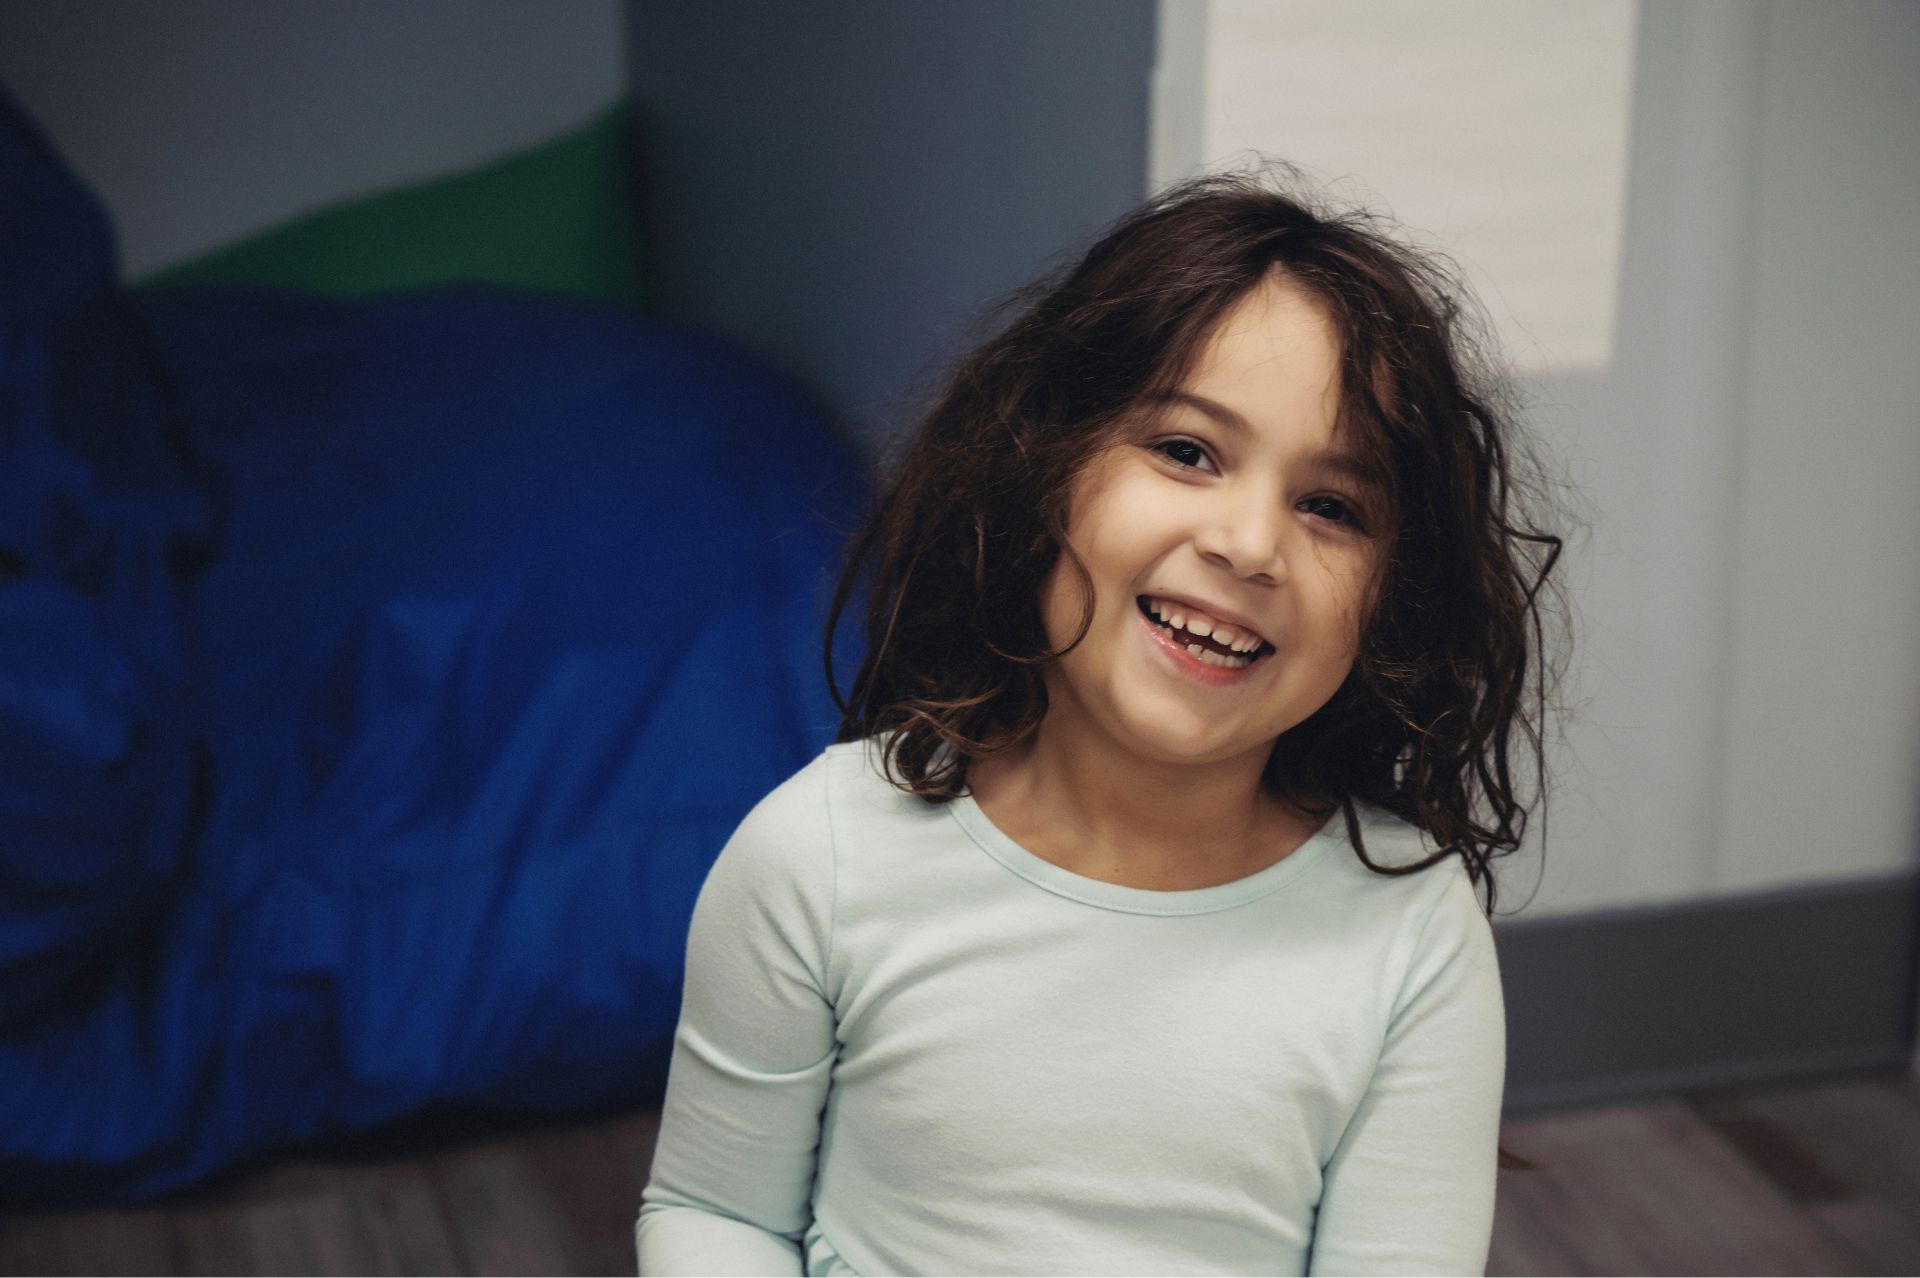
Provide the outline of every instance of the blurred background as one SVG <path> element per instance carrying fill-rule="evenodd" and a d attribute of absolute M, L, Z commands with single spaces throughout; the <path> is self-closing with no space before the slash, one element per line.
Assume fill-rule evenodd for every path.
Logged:
<path fill-rule="evenodd" d="M 0 18 L 0 1206 L 0 1261 L 8 1271 L 631 1270 L 629 1242 L 676 1008 L 687 913 L 707 864 L 750 804 L 832 738 L 818 642 L 835 553 L 880 466 L 989 303 L 1078 250 L 1163 182 L 1271 155 L 1452 258 L 1475 287 L 1579 525 L 1560 564 L 1576 642 L 1550 749 L 1551 806 L 1503 869 L 1497 930 L 1509 1007 L 1508 1142 L 1546 1165 L 1503 1174 L 1495 1272 L 1906 1272 L 1920 1265 L 1920 1008 L 1920 236 L 1920 3 L 1915 0 L 821 0 L 331 0 L 10 0 Z"/>

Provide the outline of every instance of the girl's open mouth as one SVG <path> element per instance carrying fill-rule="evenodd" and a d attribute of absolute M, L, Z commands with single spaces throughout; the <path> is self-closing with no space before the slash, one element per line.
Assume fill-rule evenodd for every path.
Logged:
<path fill-rule="evenodd" d="M 1269 642 L 1236 634 L 1226 640 L 1211 633 L 1201 634 L 1174 623 L 1184 619 L 1177 614 L 1168 619 L 1157 615 L 1154 603 L 1147 595 L 1136 598 L 1136 606 L 1157 645 L 1186 673 L 1212 684 L 1236 682 L 1275 650 Z"/>

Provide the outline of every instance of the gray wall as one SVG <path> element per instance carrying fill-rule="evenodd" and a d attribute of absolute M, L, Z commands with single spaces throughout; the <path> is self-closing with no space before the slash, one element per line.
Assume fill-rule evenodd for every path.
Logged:
<path fill-rule="evenodd" d="M 1903 879 L 1920 863 L 1920 576 L 1920 246 L 1914 209 L 1920 208 L 1920 6 L 1909 0 L 1647 0 L 1641 11 L 1616 362 L 1602 377 L 1548 379 L 1533 387 L 1541 418 L 1599 516 L 1592 539 L 1569 564 L 1582 648 L 1540 907 L 1552 912 L 1669 903 L 1786 888 Z"/>
<path fill-rule="evenodd" d="M 911 416 L 911 390 L 926 369 L 955 352 L 977 307 L 1026 280 L 1138 201 L 1144 192 L 1155 9 L 1152 0 L 828 0 L 637 0 L 630 13 L 632 82 L 643 126 L 663 303 L 669 313 L 729 334 L 801 379 L 871 454 Z"/>
<path fill-rule="evenodd" d="M 125 271 L 136 277 L 328 203 L 477 164 L 571 128 L 613 101 L 624 90 L 623 0 L 309 0 L 169 0 L 160 4 L 105 0 L 5 0 L 0 5 L 0 81 L 46 129 L 74 169 L 101 195 L 116 223 Z"/>

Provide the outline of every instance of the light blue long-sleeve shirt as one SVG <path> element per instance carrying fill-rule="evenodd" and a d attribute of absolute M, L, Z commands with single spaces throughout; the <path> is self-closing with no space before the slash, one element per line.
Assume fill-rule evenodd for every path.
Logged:
<path fill-rule="evenodd" d="M 684 998 L 657 1148 L 635 1235 L 642 1274 L 1263 1274 L 1482 1273 L 1491 1232 L 1506 1037 L 1493 934 L 1457 857 L 1414 875 L 1384 877 L 1359 864 L 1338 815 L 1298 849 L 1254 875 L 1206 889 L 1162 892 L 1104 883 L 1062 869 L 1014 844 L 969 797 L 937 806 L 889 786 L 872 740 L 831 747 L 751 811 L 712 868 L 692 917 Z M 1428 851 L 1412 825 L 1362 806 L 1364 842 L 1376 863 L 1411 862 Z"/>

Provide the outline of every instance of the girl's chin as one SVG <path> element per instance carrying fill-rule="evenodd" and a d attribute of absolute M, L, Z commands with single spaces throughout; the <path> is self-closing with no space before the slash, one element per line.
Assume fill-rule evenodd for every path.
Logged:
<path fill-rule="evenodd" d="M 1180 723 L 1167 717 L 1136 714 L 1128 717 L 1127 734 L 1139 753 L 1162 763 L 1201 766 L 1239 759 L 1251 753 L 1270 751 L 1274 739 L 1223 730 L 1224 724 Z"/>

